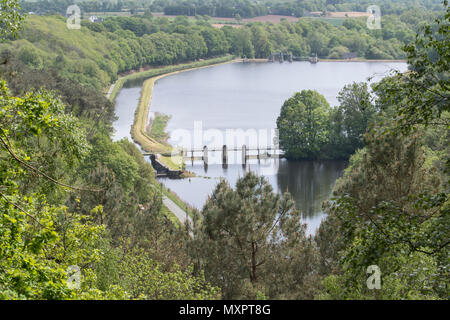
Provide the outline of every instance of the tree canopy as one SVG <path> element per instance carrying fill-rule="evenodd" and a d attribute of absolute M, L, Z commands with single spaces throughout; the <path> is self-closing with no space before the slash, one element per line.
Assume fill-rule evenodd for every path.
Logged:
<path fill-rule="evenodd" d="M 196 223 L 194 239 L 191 243 L 191 251 L 199 269 L 204 270 L 206 279 L 212 283 L 222 287 L 224 299 L 255 299 L 267 297 L 296 299 L 301 298 L 312 298 L 314 288 L 307 286 L 315 280 L 312 272 L 316 255 L 315 246 L 305 235 L 306 225 L 301 223 L 299 213 L 295 208 L 293 200 L 289 194 L 279 195 L 274 193 L 271 187 L 265 179 L 250 172 L 237 181 L 235 190 L 224 180 L 218 184 L 199 215 L 199 219 Z"/>

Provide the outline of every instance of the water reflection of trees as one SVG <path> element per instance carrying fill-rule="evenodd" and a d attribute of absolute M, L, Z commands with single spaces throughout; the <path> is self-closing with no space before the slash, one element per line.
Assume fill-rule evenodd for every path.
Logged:
<path fill-rule="evenodd" d="M 132 88 L 136 87 L 140 88 L 142 85 L 145 79 L 139 78 L 135 78 L 137 79 L 130 79 L 126 81 L 123 85 L 123 88 Z"/>
<path fill-rule="evenodd" d="M 302 217 L 306 218 L 315 216 L 322 212 L 322 202 L 328 198 L 335 181 L 342 173 L 346 165 L 345 161 L 280 161 L 277 177 L 277 183 L 280 191 L 289 191 L 292 195 L 296 203 L 297 208 L 301 211 Z"/>

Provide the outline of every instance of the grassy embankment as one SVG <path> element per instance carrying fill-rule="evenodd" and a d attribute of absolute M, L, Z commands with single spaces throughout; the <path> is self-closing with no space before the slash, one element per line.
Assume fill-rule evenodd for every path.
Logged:
<path fill-rule="evenodd" d="M 158 142 L 163 144 L 167 143 L 169 136 L 165 129 L 170 118 L 170 116 L 162 113 L 156 112 L 155 113 L 153 119 L 150 120 L 148 128 L 146 129 L 148 134 L 152 137 Z"/>
<path fill-rule="evenodd" d="M 155 136 L 148 133 L 146 129 L 150 103 L 154 83 L 160 78 L 180 72 L 184 71 L 232 61 L 234 56 L 225 56 L 223 57 L 166 67 L 155 69 L 133 74 L 120 79 L 113 91 L 110 99 L 114 99 L 119 89 L 115 89 L 118 86 L 122 87 L 125 82 L 131 79 L 141 79 L 150 78 L 143 82 L 140 99 L 135 114 L 134 122 L 132 127 L 131 134 L 134 141 L 139 144 L 144 151 L 161 154 L 161 162 L 171 169 L 176 170 L 183 168 L 182 157 L 172 157 L 173 147 L 158 138 L 164 135 L 165 126 L 159 125 L 156 129 Z"/>

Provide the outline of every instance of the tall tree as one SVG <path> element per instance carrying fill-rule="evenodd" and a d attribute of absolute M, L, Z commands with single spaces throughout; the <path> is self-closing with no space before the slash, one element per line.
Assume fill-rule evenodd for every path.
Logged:
<path fill-rule="evenodd" d="M 366 270 L 369 265 L 376 265 L 380 267 L 383 275 L 383 286 L 377 298 L 396 299 L 404 297 L 417 298 L 444 297 L 447 279 L 449 219 L 448 196 L 440 192 L 441 181 L 437 172 L 426 160 L 421 136 L 402 137 L 394 134 L 386 134 L 388 127 L 375 127 L 366 137 L 366 147 L 351 157 L 350 165 L 343 177 L 337 181 L 333 193 L 333 197 L 326 205 L 329 216 L 321 226 L 316 239 L 319 244 L 322 257 L 322 268 L 336 273 L 327 280 L 328 298 L 351 299 L 377 297 L 366 285 Z M 336 257 L 340 267 L 336 268 Z M 340 286 L 341 292 L 335 291 Z M 333 237 L 331 241 L 329 231 Z"/>
<path fill-rule="evenodd" d="M 6 38 L 10 36 L 16 36 L 18 31 L 22 28 L 22 22 L 24 18 L 20 10 L 20 0 L 0 0 L 0 40 L 4 40 Z"/>
<path fill-rule="evenodd" d="M 191 246 L 191 252 L 199 267 L 205 271 L 206 279 L 215 285 L 220 286 L 226 299 L 245 298 L 254 298 L 266 296 L 275 297 L 304 297 L 312 294 L 306 290 L 302 292 L 297 291 L 310 275 L 315 262 L 315 247 L 305 236 L 305 225 L 301 224 L 299 212 L 295 209 L 293 201 L 289 194 L 281 196 L 272 192 L 272 188 L 265 179 L 250 172 L 238 181 L 234 191 L 223 179 L 218 185 L 202 210 Z"/>
<path fill-rule="evenodd" d="M 371 100 L 371 96 L 369 92 L 367 83 L 354 83 L 346 86 L 339 92 L 338 99 L 340 104 L 334 111 L 335 114 L 333 118 L 336 122 L 332 122 L 331 126 L 338 126 L 330 131 L 330 141 L 338 139 L 340 143 L 338 143 L 333 147 L 340 149 L 341 157 L 347 158 L 358 149 L 363 147 L 363 137 L 367 130 L 376 113 L 376 109 Z"/>
<path fill-rule="evenodd" d="M 328 140 L 328 121 L 330 106 L 324 97 L 316 91 L 308 90 L 303 90 L 284 102 L 279 116 L 277 120 L 277 127 L 279 131 L 279 143 L 288 158 L 297 159 L 314 159 L 319 157 L 321 149 Z"/>

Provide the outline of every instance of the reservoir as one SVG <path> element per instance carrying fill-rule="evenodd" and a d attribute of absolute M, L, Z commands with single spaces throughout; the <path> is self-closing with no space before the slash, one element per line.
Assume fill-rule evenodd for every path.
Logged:
<path fill-rule="evenodd" d="M 399 62 L 320 62 L 314 65 L 307 62 L 279 63 L 232 63 L 178 73 L 161 79 L 156 82 L 153 91 L 150 110 L 150 117 L 157 111 L 171 116 L 166 130 L 170 133 L 169 143 L 187 148 L 204 146 L 217 147 L 224 145 L 240 148 L 243 143 L 249 146 L 273 145 L 273 133 L 282 103 L 296 92 L 306 89 L 316 90 L 324 96 L 332 107 L 338 105 L 337 95 L 344 85 L 369 80 L 375 82 L 386 76 L 394 69 L 402 72 L 407 69 L 407 64 Z M 342 173 L 346 166 L 345 161 L 287 161 L 286 159 L 250 160 L 243 166 L 240 160 L 240 152 L 231 152 L 228 165 L 224 166 L 213 157 L 220 158 L 220 153 L 210 155 L 211 159 L 206 167 L 202 161 L 186 161 L 186 169 L 197 174 L 195 178 L 176 180 L 165 178 L 158 179 L 190 205 L 200 209 L 211 194 L 220 178 L 224 178 L 234 187 L 236 180 L 249 170 L 264 175 L 273 188 L 275 192 L 289 192 L 293 197 L 304 221 L 308 225 L 307 232 L 313 234 L 325 215 L 321 208 L 322 202 L 328 198 L 335 181 Z M 133 122 L 134 114 L 140 95 L 140 86 L 143 82 L 126 83 L 116 98 L 116 113 L 118 120 L 114 123 L 115 133 L 114 139 L 130 138 L 130 128 Z M 240 140 L 233 135 L 231 141 L 229 132 L 256 133 L 256 140 L 249 135 Z"/>

